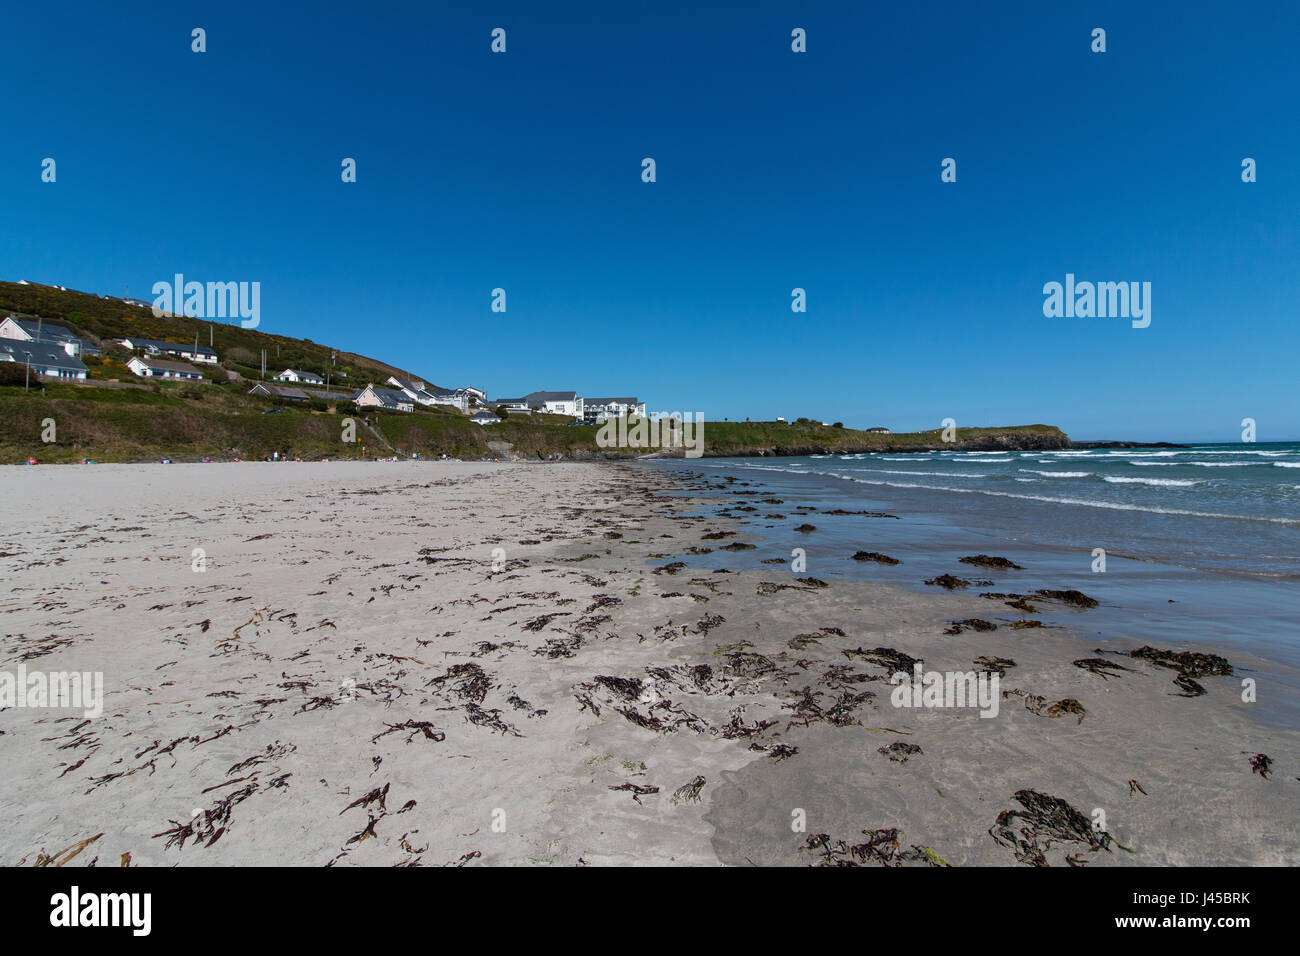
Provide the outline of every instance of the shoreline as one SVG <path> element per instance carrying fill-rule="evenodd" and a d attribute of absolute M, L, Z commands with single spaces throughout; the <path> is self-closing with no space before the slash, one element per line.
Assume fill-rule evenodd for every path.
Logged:
<path fill-rule="evenodd" d="M 99 835 L 74 863 L 217 864 L 363 865 L 863 862 L 967 865 L 1078 861 L 1096 865 L 1283 864 L 1300 849 L 1291 825 L 1300 734 L 1261 726 L 1237 699 L 1240 675 L 1199 677 L 1205 696 L 1178 698 L 1174 670 L 1107 653 L 1109 677 L 1079 666 L 1081 639 L 1051 628 L 945 631 L 956 622 L 989 616 L 990 602 L 971 593 L 916 593 L 888 584 L 819 579 L 778 566 L 752 572 L 671 568 L 689 548 L 728 548 L 754 539 L 739 522 L 697 513 L 727 490 L 629 464 L 579 463 L 562 470 L 477 462 L 416 461 L 366 473 L 335 461 L 318 470 L 97 468 L 93 485 L 74 471 L 0 473 L 0 487 L 31 506 L 6 520 L 3 669 L 103 670 L 108 686 L 103 717 L 88 723 L 57 711 L 0 710 L 0 744 L 12 773 L 1 787 L 0 859 L 15 865 Z M 939 669 L 972 669 L 977 658 L 1005 662 L 999 715 L 893 708 L 888 677 L 906 657 Z M 1041 815 L 1015 796 L 1032 789 L 1091 816 L 1102 808 L 1114 841 L 1044 841 Z M 862 831 L 898 830 L 857 861 Z M 1272 758 L 1268 779 L 1251 770 L 1255 752 Z M 1015 812 L 1014 839 L 997 823 L 1003 810 Z M 1144 640 L 1116 638 L 1106 650 L 1136 649 Z M 191 570 L 193 548 L 205 549 L 206 571 Z M 792 831 L 792 811 L 804 811 L 805 830 Z"/>

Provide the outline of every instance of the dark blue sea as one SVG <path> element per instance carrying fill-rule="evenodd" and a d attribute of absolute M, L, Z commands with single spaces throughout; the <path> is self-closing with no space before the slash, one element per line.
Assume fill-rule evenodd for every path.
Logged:
<path fill-rule="evenodd" d="M 1260 659 L 1260 717 L 1290 726 L 1300 726 L 1300 443 L 1245 443 L 1166 449 L 1105 449 L 1045 452 L 943 452 L 771 458 L 708 458 L 649 463 L 718 481 L 730 477 L 712 509 L 756 507 L 756 512 L 729 512 L 763 540 L 756 551 L 718 552 L 686 559 L 695 566 L 741 570 L 804 548 L 810 576 L 882 581 L 925 591 L 924 580 L 945 573 L 997 583 L 987 590 L 1026 592 L 1041 588 L 1075 588 L 1099 600 L 1102 606 L 1088 611 L 1044 609 L 1043 621 L 1067 625 L 1090 647 L 1114 638 L 1251 655 Z M 991 574 L 956 560 L 979 552 L 1011 558 L 1026 570 Z M 901 561 L 896 567 L 851 560 L 857 550 L 881 552 Z M 765 504 L 726 492 L 757 489 L 783 503 Z M 825 514 L 834 510 L 887 512 L 897 518 Z M 803 523 L 817 527 L 812 533 L 794 530 Z M 1106 553 L 1103 571 L 1096 550 Z"/>

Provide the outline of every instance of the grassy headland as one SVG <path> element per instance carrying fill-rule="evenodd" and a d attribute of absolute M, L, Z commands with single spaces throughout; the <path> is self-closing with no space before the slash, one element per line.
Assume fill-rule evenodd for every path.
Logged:
<path fill-rule="evenodd" d="M 305 459 L 410 456 L 496 457 L 503 452 L 528 458 L 629 458 L 652 453 L 654 448 L 601 448 L 596 425 L 575 425 L 570 419 L 551 415 L 509 415 L 505 421 L 482 427 L 448 406 L 418 407 L 414 413 L 357 410 L 350 402 L 315 399 L 305 404 L 248 395 L 261 374 L 261 355 L 266 351 L 268 374 L 289 367 L 315 372 L 350 390 L 409 373 L 376 360 L 308 340 L 279 336 L 229 323 L 153 314 L 151 309 L 118 299 L 40 285 L 0 282 L 0 316 L 12 313 L 66 326 L 96 344 L 103 355 L 86 358 L 88 382 L 35 381 L 28 392 L 17 367 L 0 368 L 0 463 L 47 462 L 155 460 L 159 458 L 263 459 L 274 454 Z M 955 442 L 944 443 L 938 430 L 907 434 L 882 434 L 799 420 L 791 423 L 706 421 L 702 429 L 705 456 L 795 455 L 945 449 L 1062 448 L 1071 444 L 1061 430 L 1047 425 L 957 429 Z M 203 366 L 203 383 L 141 381 L 124 365 L 132 354 L 116 341 L 131 336 L 205 345 L 211 341 L 221 358 L 218 367 Z M 344 441 L 351 418 L 356 441 Z"/>

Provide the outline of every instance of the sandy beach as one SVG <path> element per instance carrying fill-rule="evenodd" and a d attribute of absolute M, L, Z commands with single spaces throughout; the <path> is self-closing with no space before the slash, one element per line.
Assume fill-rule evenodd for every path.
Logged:
<path fill-rule="evenodd" d="M 0 670 L 102 672 L 103 714 L 16 705 L 0 710 L 0 862 L 129 865 L 1004 865 L 1282 865 L 1300 859 L 1300 734 L 1255 722 L 1241 691 L 1259 663 L 1234 649 L 1160 645 L 1229 656 L 1233 673 L 1124 653 L 1150 644 L 1138 633 L 1114 636 L 1099 654 L 1065 629 L 1010 625 L 1035 616 L 977 593 L 1014 591 L 996 570 L 953 568 L 993 585 L 952 592 L 833 580 L 793 571 L 787 551 L 763 571 L 695 570 L 677 560 L 695 549 L 765 547 L 737 521 L 700 513 L 711 500 L 755 494 L 741 483 L 693 481 L 632 464 L 371 462 L 9 467 L 0 471 L 6 501 L 0 549 Z M 985 718 L 974 708 L 896 708 L 891 674 L 923 670 L 1000 673 L 997 716 Z"/>

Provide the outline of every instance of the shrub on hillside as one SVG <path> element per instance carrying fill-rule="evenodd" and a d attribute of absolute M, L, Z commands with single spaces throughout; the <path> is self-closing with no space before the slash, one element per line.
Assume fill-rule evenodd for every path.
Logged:
<path fill-rule="evenodd" d="M 7 385 L 15 385 L 22 386 L 26 381 L 26 365 L 10 361 L 0 362 L 0 386 Z M 37 376 L 33 375 L 31 380 L 38 382 Z"/>

